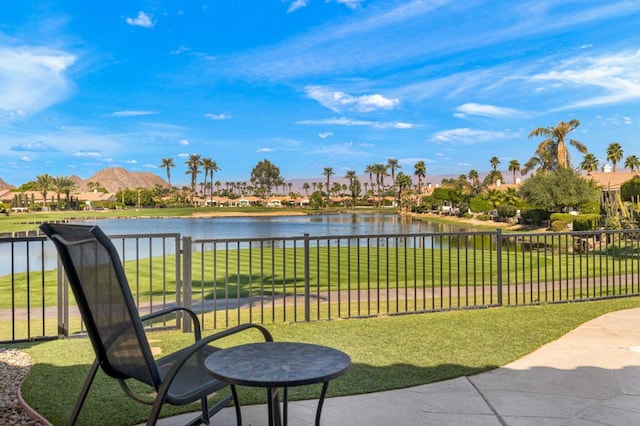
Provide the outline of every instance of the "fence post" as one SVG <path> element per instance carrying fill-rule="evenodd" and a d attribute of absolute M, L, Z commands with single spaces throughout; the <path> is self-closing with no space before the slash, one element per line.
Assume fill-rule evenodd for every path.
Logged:
<path fill-rule="evenodd" d="M 305 290 L 304 301 L 304 314 L 305 322 L 310 322 L 310 271 L 309 267 L 310 249 L 310 245 L 309 234 L 305 232 L 304 237 L 304 286 Z"/>
<path fill-rule="evenodd" d="M 181 284 L 182 280 L 182 275 L 181 271 L 182 261 L 181 254 L 182 256 L 182 250 L 181 243 L 182 239 L 179 233 L 175 238 L 174 244 L 175 250 L 175 281 L 176 285 L 175 292 L 175 300 L 176 306 L 182 306 L 182 288 Z M 182 311 L 177 311 L 176 320 L 176 328 L 181 329 L 184 316 Z"/>
<path fill-rule="evenodd" d="M 69 300 L 68 287 L 64 270 L 61 260 L 57 257 L 57 277 L 58 299 L 58 338 L 69 336 Z"/>
<path fill-rule="evenodd" d="M 498 305 L 502 307 L 503 301 L 503 296 L 502 287 L 503 283 L 502 270 L 502 233 L 500 227 L 495 231 L 497 231 L 496 253 L 497 257 L 497 289 Z"/>
<path fill-rule="evenodd" d="M 184 236 L 182 240 L 183 277 L 182 283 L 183 307 L 190 309 L 192 309 L 192 237 L 188 236 Z M 183 332 L 192 332 L 192 323 L 189 319 L 185 317 L 185 321 L 183 323 Z"/>

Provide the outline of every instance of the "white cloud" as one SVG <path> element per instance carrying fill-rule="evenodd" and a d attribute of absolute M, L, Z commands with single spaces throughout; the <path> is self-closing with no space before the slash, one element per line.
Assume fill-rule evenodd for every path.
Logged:
<path fill-rule="evenodd" d="M 140 26 L 146 28 L 152 28 L 156 23 L 151 14 L 147 14 L 143 11 L 139 11 L 137 16 L 134 18 L 126 17 L 126 23 L 130 25 L 136 26 Z"/>
<path fill-rule="evenodd" d="M 189 141 L 187 139 L 183 139 L 179 141 L 179 144 L 183 146 L 187 146 L 189 145 Z"/>
<path fill-rule="evenodd" d="M 335 3 L 343 4 L 349 8 L 351 9 L 355 9 L 358 7 L 359 7 L 363 0 L 334 0 L 337 2 Z"/>
<path fill-rule="evenodd" d="M 135 160 L 127 160 L 123 162 L 126 164 L 133 164 L 133 165 L 137 164 L 137 161 Z"/>
<path fill-rule="evenodd" d="M 356 120 L 343 117 L 336 118 L 315 120 L 301 120 L 296 122 L 296 124 L 307 125 L 330 125 L 353 126 L 367 126 L 379 129 L 391 129 L 389 128 L 404 129 L 413 128 L 414 124 L 399 122 L 382 122 L 363 120 Z"/>
<path fill-rule="evenodd" d="M 153 111 L 135 110 L 127 110 L 123 111 L 118 111 L 111 114 L 112 116 L 117 117 L 118 117 L 141 116 L 157 114 L 158 113 Z"/>
<path fill-rule="evenodd" d="M 213 120 L 225 120 L 230 119 L 233 117 L 230 115 L 225 113 L 215 114 L 208 113 L 204 115 L 206 116 L 205 117 L 210 119 Z"/>
<path fill-rule="evenodd" d="M 158 167 L 157 165 L 151 164 L 145 164 L 141 167 L 146 168 L 157 169 Z"/>
<path fill-rule="evenodd" d="M 78 151 L 74 154 L 74 155 L 78 157 L 84 157 L 97 158 L 102 157 L 102 153 L 98 150 L 88 149 L 82 149 Z"/>
<path fill-rule="evenodd" d="M 471 115 L 489 117 L 503 118 L 504 117 L 523 117 L 527 115 L 513 108 L 500 107 L 492 105 L 473 103 L 466 103 L 455 108 L 458 112 L 454 114 L 455 117 L 464 118 Z"/>
<path fill-rule="evenodd" d="M 31 161 L 30 157 L 26 156 L 23 156 L 19 159 L 24 162 L 29 162 Z"/>
<path fill-rule="evenodd" d="M 323 133 L 319 133 L 318 135 L 321 139 L 325 139 L 334 135 L 333 134 L 332 132 L 321 132 Z"/>
<path fill-rule="evenodd" d="M 394 108 L 400 103 L 399 99 L 391 99 L 379 94 L 357 96 L 353 96 L 340 91 L 333 90 L 319 86 L 306 86 L 305 89 L 307 96 L 317 101 L 322 105 L 336 112 L 339 112 L 345 109 L 361 112 L 369 112 L 380 109 L 389 110 Z"/>
<path fill-rule="evenodd" d="M 264 147 L 266 148 L 261 148 L 257 150 L 257 152 L 264 153 L 272 152 L 275 150 L 271 148 L 268 148 Z"/>
<path fill-rule="evenodd" d="M 560 90 L 565 91 L 572 87 L 584 93 L 585 89 L 594 89 L 598 94 L 590 96 L 583 96 L 583 100 L 572 103 L 557 109 L 562 110 L 632 101 L 640 98 L 640 50 L 633 52 L 623 52 L 613 55 L 605 55 L 598 57 L 585 57 L 573 58 L 562 63 L 554 70 L 536 75 L 531 79 L 535 82 L 550 83 L 549 90 Z"/>
<path fill-rule="evenodd" d="M 491 141 L 513 137 L 514 135 L 504 132 L 489 131 L 466 128 L 459 128 L 437 132 L 429 139 L 438 142 L 444 142 L 468 144 Z"/>
<path fill-rule="evenodd" d="M 25 143 L 18 145 L 13 146 L 9 149 L 12 151 L 16 151 L 21 152 L 19 151 L 34 152 L 54 152 L 57 150 L 52 146 L 47 144 L 41 141 L 37 141 L 33 143 Z"/>
<path fill-rule="evenodd" d="M 410 129 L 415 127 L 415 125 L 411 123 L 401 122 L 396 122 L 393 126 L 394 128 L 399 129 Z"/>
<path fill-rule="evenodd" d="M 46 47 L 21 46 L 19 47 L 0 47 L 0 111 L 0 118 L 19 118 L 42 110 L 69 97 L 74 86 L 64 73 L 76 62 L 76 56 L 59 50 L 50 49 Z"/>
<path fill-rule="evenodd" d="M 307 6 L 307 1 L 305 0 L 294 0 L 289 6 L 288 10 L 287 8 L 287 13 L 291 13 L 301 8 L 303 8 Z"/>

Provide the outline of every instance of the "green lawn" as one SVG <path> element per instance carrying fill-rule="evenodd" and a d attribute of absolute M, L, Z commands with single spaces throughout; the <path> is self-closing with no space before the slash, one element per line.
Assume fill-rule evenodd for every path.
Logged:
<path fill-rule="evenodd" d="M 329 388 L 329 396 L 374 392 L 423 384 L 486 371 L 510 362 L 561 336 L 582 323 L 611 311 L 640 307 L 639 297 L 604 301 L 527 307 L 461 311 L 352 320 L 268 325 L 276 340 L 318 343 L 338 348 L 352 356 L 353 368 L 347 375 L 333 382 Z M 56 425 L 64 425 L 93 357 L 88 339 L 68 339 L 55 341 L 12 345 L 30 353 L 36 362 L 22 388 L 26 401 Z M 115 383 L 99 373 L 81 417 L 80 424 L 92 425 L 109 424 L 135 424 L 144 420 L 149 408 L 130 402 Z M 191 340 L 190 336 L 175 331 L 150 333 L 152 344 L 166 353 Z M 243 404 L 263 403 L 263 391 L 249 388 L 240 388 L 240 397 Z M 291 397 L 295 399 L 317 398 L 320 390 L 315 386 L 291 388 Z M 164 411 L 165 416 L 182 410 L 171 408 Z M 225 342 L 230 345 L 248 341 L 235 339 Z"/>

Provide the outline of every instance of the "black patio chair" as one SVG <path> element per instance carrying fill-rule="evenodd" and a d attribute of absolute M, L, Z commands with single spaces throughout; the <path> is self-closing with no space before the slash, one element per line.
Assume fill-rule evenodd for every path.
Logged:
<path fill-rule="evenodd" d="M 214 379 L 208 374 L 204 366 L 205 358 L 218 349 L 209 344 L 214 341 L 250 329 L 258 329 L 266 341 L 273 341 L 272 336 L 264 327 L 254 324 L 242 324 L 202 339 L 198 316 L 192 311 L 182 307 L 174 307 L 155 312 L 141 317 L 137 311 L 125 273 L 117 252 L 110 239 L 96 226 L 43 223 L 40 228 L 54 242 L 70 284 L 96 356 L 73 410 L 68 424 L 75 424 L 99 367 L 119 382 L 125 393 L 135 401 L 152 406 L 146 425 L 152 425 L 156 423 L 164 403 L 180 406 L 199 401 L 203 412 L 188 425 L 209 424 L 209 418 L 233 401 L 238 423 L 241 424 L 240 409 L 235 387 L 231 386 L 232 393 L 210 408 L 206 397 L 229 385 Z M 154 359 L 143 325 L 145 321 L 171 314 L 175 315 L 179 311 L 186 313 L 193 323 L 195 344 L 158 359 Z M 153 400 L 136 395 L 127 384 L 127 380 L 136 380 L 153 387 L 157 395 Z"/>

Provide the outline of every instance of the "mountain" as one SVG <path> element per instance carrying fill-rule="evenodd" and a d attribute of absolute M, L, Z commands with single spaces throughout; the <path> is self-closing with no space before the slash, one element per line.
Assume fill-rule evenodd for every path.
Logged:
<path fill-rule="evenodd" d="M 4 190 L 13 189 L 16 187 L 14 186 L 9 184 L 3 181 L 1 177 L 0 180 L 0 190 Z"/>
<path fill-rule="evenodd" d="M 78 185 L 78 189 L 88 189 L 87 183 L 92 182 L 97 182 L 108 191 L 114 193 L 121 189 L 128 188 L 128 189 L 143 188 L 151 188 L 158 185 L 165 188 L 169 188 L 169 184 L 162 178 L 150 172 L 130 172 L 123 168 L 119 167 L 110 167 L 100 171 L 83 181 L 80 179 L 83 183 Z"/>

